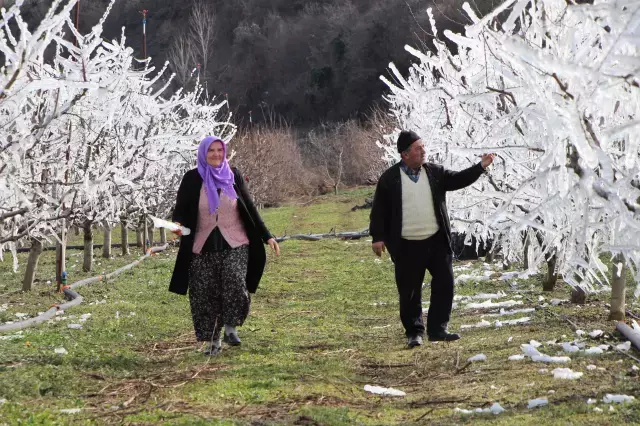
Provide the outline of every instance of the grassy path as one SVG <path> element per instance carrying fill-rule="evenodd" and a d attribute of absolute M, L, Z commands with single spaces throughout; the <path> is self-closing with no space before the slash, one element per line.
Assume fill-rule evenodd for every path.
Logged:
<path fill-rule="evenodd" d="M 631 359 L 610 350 L 601 355 L 571 354 L 571 365 L 545 365 L 528 360 L 508 361 L 509 356 L 520 353 L 520 345 L 534 339 L 544 344 L 538 350 L 553 356 L 561 349 L 545 342 L 552 340 L 569 341 L 577 337 L 567 322 L 551 313 L 566 315 L 584 330 L 613 330 L 605 320 L 604 298 L 591 297 L 587 306 L 553 306 L 508 318 L 532 317 L 530 324 L 462 330 L 463 340 L 450 344 L 428 344 L 416 350 L 407 350 L 400 323 L 391 261 L 374 259 L 368 242 L 331 240 L 319 242 L 287 241 L 279 258 L 270 256 L 265 278 L 253 300 L 252 313 L 241 331 L 242 347 L 224 349 L 220 357 L 206 359 L 193 341 L 187 299 L 166 292 L 176 249 L 154 257 L 114 280 L 81 289 L 87 304 L 63 314 L 54 323 L 0 340 L 0 402 L 0 424 L 264 424 L 343 425 L 360 424 L 593 424 L 640 423 L 638 403 L 616 405 L 612 413 L 604 403 L 586 404 L 588 398 L 601 400 L 606 393 L 636 395 L 640 387 Z M 319 202 L 305 205 L 290 205 L 263 212 L 274 233 L 355 230 L 366 226 L 367 211 L 349 212 L 352 205 L 361 204 L 368 190 L 359 190 L 342 197 L 326 197 Z M 568 289 L 542 295 L 535 278 L 518 281 L 514 289 L 500 279 L 500 271 L 487 281 L 468 281 L 457 285 L 457 295 L 506 292 L 500 301 L 513 300 L 523 303 L 513 308 L 537 307 L 553 298 L 568 298 Z M 488 309 L 464 309 L 468 300 L 459 300 L 450 328 L 455 329 L 484 320 L 495 322 Z M 48 292 L 43 289 L 39 297 L 9 296 L 4 314 L 35 311 Z M 362 391 L 365 384 L 393 387 L 405 391 L 408 396 L 397 398 L 376 396 Z M 486 407 L 497 401 L 507 410 L 501 414 L 461 414 L 453 408 L 473 409 Z M 554 379 L 550 372 L 555 367 L 569 367 L 585 375 L 576 381 Z M 455 274 L 481 275 L 488 269 L 480 262 L 465 266 Z M 528 399 L 548 397 L 549 406 L 528 410 Z M 470 356 L 484 352 L 489 359 L 462 368 Z M 67 328 L 86 312 L 92 314 L 80 330 Z M 55 348 L 65 348 L 67 355 L 55 354 Z M 116 269 L 119 259 L 110 262 L 109 269 Z M 603 343 L 587 339 L 587 347 Z M 81 409 L 76 413 L 60 412 L 66 409 Z"/>

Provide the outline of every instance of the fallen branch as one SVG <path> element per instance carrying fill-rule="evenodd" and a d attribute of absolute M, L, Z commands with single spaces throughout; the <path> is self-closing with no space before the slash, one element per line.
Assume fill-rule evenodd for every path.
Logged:
<path fill-rule="evenodd" d="M 318 241 L 328 238 L 354 239 L 358 239 L 370 236 L 368 228 L 360 231 L 354 232 L 348 232 L 336 233 L 335 231 L 323 234 L 297 234 L 289 236 L 285 235 L 276 238 L 276 242 L 281 242 L 289 240 L 295 240 Z"/>
<path fill-rule="evenodd" d="M 459 374 L 472 364 L 472 363 L 473 362 L 469 361 L 461 367 L 456 369 L 456 370 L 455 374 Z"/>
<path fill-rule="evenodd" d="M 420 407 L 429 405 L 446 404 L 450 404 L 463 402 L 467 401 L 471 398 L 470 397 L 467 397 L 459 399 L 441 400 L 434 400 L 418 401 L 411 403 L 412 408 L 413 407 Z"/>
<path fill-rule="evenodd" d="M 382 364 L 368 363 L 366 364 L 362 364 L 362 367 L 369 368 L 392 368 L 411 367 L 415 367 L 415 363 L 411 363 L 389 364 Z"/>
<path fill-rule="evenodd" d="M 432 408 L 428 410 L 423 414 L 414 420 L 414 422 L 417 422 L 421 420 L 428 415 L 432 413 L 435 409 L 436 408 Z"/>

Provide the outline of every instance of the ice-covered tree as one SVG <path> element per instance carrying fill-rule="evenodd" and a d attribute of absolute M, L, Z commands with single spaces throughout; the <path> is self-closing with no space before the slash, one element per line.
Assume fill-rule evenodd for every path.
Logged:
<path fill-rule="evenodd" d="M 601 260 L 602 254 L 621 255 L 639 279 L 638 270 L 640 266 L 639 166 L 640 124 L 640 4 L 637 0 L 596 2 L 592 5 L 578 5 L 559 0 L 508 0 L 487 16 L 478 18 L 467 3 L 464 8 L 473 24 L 467 27 L 464 35 L 444 32 L 453 49 L 434 38 L 434 51 L 423 52 L 407 47 L 417 60 L 406 79 L 391 65 L 395 83 L 383 78 L 391 90 L 388 98 L 393 112 L 403 127 L 415 129 L 422 134 L 431 158 L 453 168 L 465 167 L 476 161 L 481 152 L 495 152 L 499 156 L 488 176 L 449 200 L 454 228 L 482 238 L 491 236 L 500 244 L 504 255 L 514 261 L 521 256 L 525 234 L 534 243 L 533 270 L 547 260 L 552 274 L 559 272 L 568 283 L 589 289 L 604 283 L 606 269 Z M 395 156 L 390 136 L 386 144 L 390 157 Z M 433 21 L 432 32 L 438 34 Z"/>
<path fill-rule="evenodd" d="M 221 103 L 203 99 L 201 87 L 197 85 L 193 90 L 167 94 L 166 89 L 172 78 L 165 75 L 166 66 L 157 73 L 149 60 L 141 62 L 135 60 L 123 34 L 119 40 L 107 41 L 102 38 L 102 28 L 113 1 L 109 5 L 103 17 L 88 34 L 77 33 L 70 12 L 76 1 L 55 1 L 35 31 L 29 31 L 20 14 L 21 1 L 6 11 L 0 24 L 0 50 L 5 60 L 0 72 L 0 253 L 7 248 L 15 252 L 16 245 L 31 241 L 33 246 L 24 287 L 30 287 L 44 241 L 58 240 L 64 247 L 64 233 L 69 222 L 85 227 L 87 252 L 84 269 L 91 269 L 91 224 L 101 224 L 111 228 L 118 220 L 136 213 L 165 215 L 181 176 L 186 169 L 194 165 L 197 143 L 204 135 L 215 132 L 231 138 L 235 128 L 218 119 Z"/>

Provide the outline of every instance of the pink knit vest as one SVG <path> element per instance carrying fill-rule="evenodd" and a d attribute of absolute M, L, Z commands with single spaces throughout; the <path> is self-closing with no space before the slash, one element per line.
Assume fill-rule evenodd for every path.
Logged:
<path fill-rule="evenodd" d="M 220 203 L 216 211 L 212 215 L 209 211 L 209 207 L 208 198 L 203 184 L 200 194 L 199 211 L 195 236 L 192 252 L 200 255 L 201 250 L 210 234 L 217 226 L 224 238 L 231 248 L 236 248 L 249 243 L 237 206 L 237 199 L 231 199 L 222 193 L 220 197 Z"/>

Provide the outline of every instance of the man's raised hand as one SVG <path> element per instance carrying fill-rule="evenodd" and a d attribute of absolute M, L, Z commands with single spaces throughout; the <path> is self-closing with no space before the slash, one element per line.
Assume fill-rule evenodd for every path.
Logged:
<path fill-rule="evenodd" d="M 483 154 L 482 156 L 481 163 L 482 167 L 486 169 L 489 165 L 491 165 L 495 156 L 495 154 Z"/>

